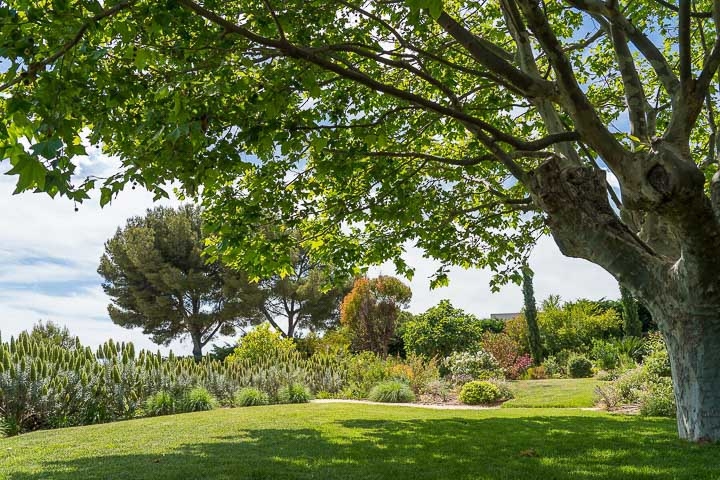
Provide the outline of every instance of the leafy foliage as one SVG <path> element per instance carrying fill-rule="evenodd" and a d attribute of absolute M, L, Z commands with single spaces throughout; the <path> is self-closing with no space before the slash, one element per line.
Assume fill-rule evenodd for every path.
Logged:
<path fill-rule="evenodd" d="M 435 357 L 444 358 L 455 352 L 471 350 L 476 349 L 479 345 L 479 339 L 484 329 L 478 318 L 452 306 L 449 300 L 442 300 L 439 304 L 414 317 L 403 325 L 403 338 L 406 350 L 430 358 Z"/>
<path fill-rule="evenodd" d="M 573 355 L 568 359 L 567 366 L 568 373 L 571 378 L 584 378 L 592 376 L 592 362 L 583 355 Z"/>
<path fill-rule="evenodd" d="M 415 395 L 408 385 L 402 382 L 395 380 L 391 380 L 389 381 L 381 382 L 372 388 L 368 396 L 369 400 L 377 402 L 390 403 L 407 403 L 415 401 Z"/>
<path fill-rule="evenodd" d="M 353 288 L 343 301 L 341 307 L 341 323 L 348 327 L 352 340 L 352 345 L 355 350 L 368 350 L 383 356 L 388 354 L 390 342 L 395 333 L 397 327 L 401 309 L 407 306 L 411 298 L 412 293 L 409 287 L 396 278 L 382 275 L 373 279 L 362 277 L 355 281 Z"/>
<path fill-rule="evenodd" d="M 458 399 L 463 403 L 470 405 L 477 405 L 490 404 L 494 403 L 500 399 L 502 394 L 499 388 L 494 384 L 488 381 L 471 381 L 462 386 Z"/>
<path fill-rule="evenodd" d="M 295 346 L 292 340 L 284 337 L 280 332 L 274 329 L 269 323 L 265 322 L 254 328 L 238 340 L 238 345 L 233 352 L 225 360 L 230 363 L 246 360 L 253 363 L 258 362 L 264 357 L 288 354 L 296 352 Z"/>

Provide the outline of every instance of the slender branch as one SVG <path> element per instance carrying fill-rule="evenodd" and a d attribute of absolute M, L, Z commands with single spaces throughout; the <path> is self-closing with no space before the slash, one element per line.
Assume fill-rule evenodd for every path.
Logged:
<path fill-rule="evenodd" d="M 201 339 L 200 344 L 201 342 L 201 347 L 205 347 L 210 340 L 211 340 L 224 324 L 224 322 L 220 321 L 211 333 L 205 337 L 205 341 Z"/>
<path fill-rule="evenodd" d="M 633 44 L 644 57 L 651 65 L 667 93 L 673 98 L 679 88 L 679 81 L 665 57 L 649 38 L 636 28 L 619 10 L 609 8 L 608 4 L 600 0 L 566 0 L 567 3 L 580 10 L 607 18 L 612 24 L 616 25 L 622 29 Z"/>
<path fill-rule="evenodd" d="M 26 71 L 4 84 L 0 85 L 0 92 L 4 91 L 25 79 L 34 77 L 37 73 L 61 58 L 80 42 L 90 26 L 103 19 L 111 17 L 123 10 L 133 5 L 138 0 L 124 0 L 110 8 L 86 20 L 78 30 L 72 39 L 68 41 L 52 55 L 40 61 L 30 63 Z"/>
<path fill-rule="evenodd" d="M 676 13 L 680 11 L 679 7 L 668 2 L 664 0 L 652 0 L 656 3 Z M 689 15 L 694 18 L 701 18 L 703 19 L 712 17 L 712 12 L 693 12 Z"/>

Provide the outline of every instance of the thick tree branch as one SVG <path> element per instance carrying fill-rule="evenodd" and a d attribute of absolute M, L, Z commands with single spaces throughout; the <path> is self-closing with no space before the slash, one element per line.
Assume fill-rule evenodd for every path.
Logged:
<path fill-rule="evenodd" d="M 533 77 L 516 68 L 505 58 L 496 51 L 500 47 L 492 48 L 487 41 L 476 36 L 444 12 L 438 17 L 437 22 L 444 30 L 464 47 L 476 61 L 495 74 L 504 79 L 520 91 L 527 97 L 534 98 L 552 98 L 555 94 L 555 85 L 539 77 Z"/>
<path fill-rule="evenodd" d="M 622 30 L 615 25 L 610 25 L 611 34 L 616 57 L 623 84 L 626 102 L 629 111 L 630 129 L 631 135 L 644 140 L 648 140 L 648 128 L 646 110 L 648 104 L 643 85 L 637 72 L 632 54 L 627 44 L 626 36 Z"/>
<path fill-rule="evenodd" d="M 654 45 L 650 39 L 635 27 L 619 10 L 611 8 L 606 3 L 601 0 L 566 0 L 569 4 L 578 9 L 588 13 L 598 15 L 608 19 L 611 23 L 621 28 L 625 33 L 633 44 L 651 65 L 667 93 L 674 99 L 679 87 L 679 81 L 662 52 Z"/>
<path fill-rule="evenodd" d="M 564 53 L 562 46 L 548 22 L 543 9 L 537 0 L 517 0 L 527 20 L 528 25 L 543 48 L 557 77 L 557 82 L 562 92 L 563 105 L 573 120 L 578 131 L 593 148 L 602 155 L 608 165 L 615 171 L 620 171 L 622 162 L 627 153 L 623 147 L 610 132 L 604 124 L 578 84 L 573 68 L 568 58 Z"/>
<path fill-rule="evenodd" d="M 521 70 L 536 78 L 540 76 L 530 41 L 529 33 L 523 22 L 514 0 L 501 0 L 501 7 L 508 27 L 517 47 L 517 53 Z M 563 133 L 567 131 L 553 103 L 545 98 L 529 99 L 538 110 L 547 130 L 552 134 Z M 581 164 L 580 159 L 572 143 L 555 143 L 555 151 L 563 155 L 566 160 L 577 165 Z"/>
<path fill-rule="evenodd" d="M 679 46 L 680 68 L 680 77 L 681 89 L 688 89 L 688 84 L 692 79 L 692 61 L 691 28 L 691 0 L 679 0 L 678 40 Z"/>

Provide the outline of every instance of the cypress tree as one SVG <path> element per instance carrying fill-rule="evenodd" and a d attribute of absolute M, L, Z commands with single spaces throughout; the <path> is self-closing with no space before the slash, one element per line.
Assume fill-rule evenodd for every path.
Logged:
<path fill-rule="evenodd" d="M 537 321 L 537 312 L 534 294 L 533 277 L 533 273 L 528 264 L 525 264 L 522 269 L 523 277 L 524 313 L 528 328 L 528 336 L 532 357 L 537 366 L 543 361 L 544 357 L 539 328 Z"/>

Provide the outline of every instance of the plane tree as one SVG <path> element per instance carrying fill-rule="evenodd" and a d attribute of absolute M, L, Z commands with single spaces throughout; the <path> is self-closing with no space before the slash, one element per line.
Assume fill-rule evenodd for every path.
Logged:
<path fill-rule="evenodd" d="M 587 259 L 608 271 L 649 309 L 668 343 L 677 402 L 679 435 L 690 440 L 720 440 L 720 183 L 717 155 L 717 70 L 720 63 L 720 6 L 718 1 L 602 0 L 418 0 L 396 1 L 329 0 L 190 0 L 52 1 L 9 0 L 0 5 L 0 55 L 6 58 L 0 83 L 2 122 L 0 146 L 18 180 L 18 191 L 33 189 L 82 201 L 94 189 L 100 189 L 102 204 L 133 181 L 162 195 L 165 182 L 175 179 L 189 196 L 202 190 L 215 239 L 209 248 L 217 256 L 260 274 L 289 270 L 293 240 L 289 234 L 266 239 L 257 223 L 277 221 L 302 231 L 304 244 L 315 258 L 348 268 L 392 259 L 400 273 L 411 273 L 402 256 L 409 241 L 443 264 L 433 281 L 446 282 L 447 266 L 490 267 L 497 271 L 496 282 L 521 279 L 520 269 L 535 238 L 549 231 L 565 255 Z M 97 144 L 121 163 L 109 178 L 87 177 L 78 167 L 87 143 Z"/>

